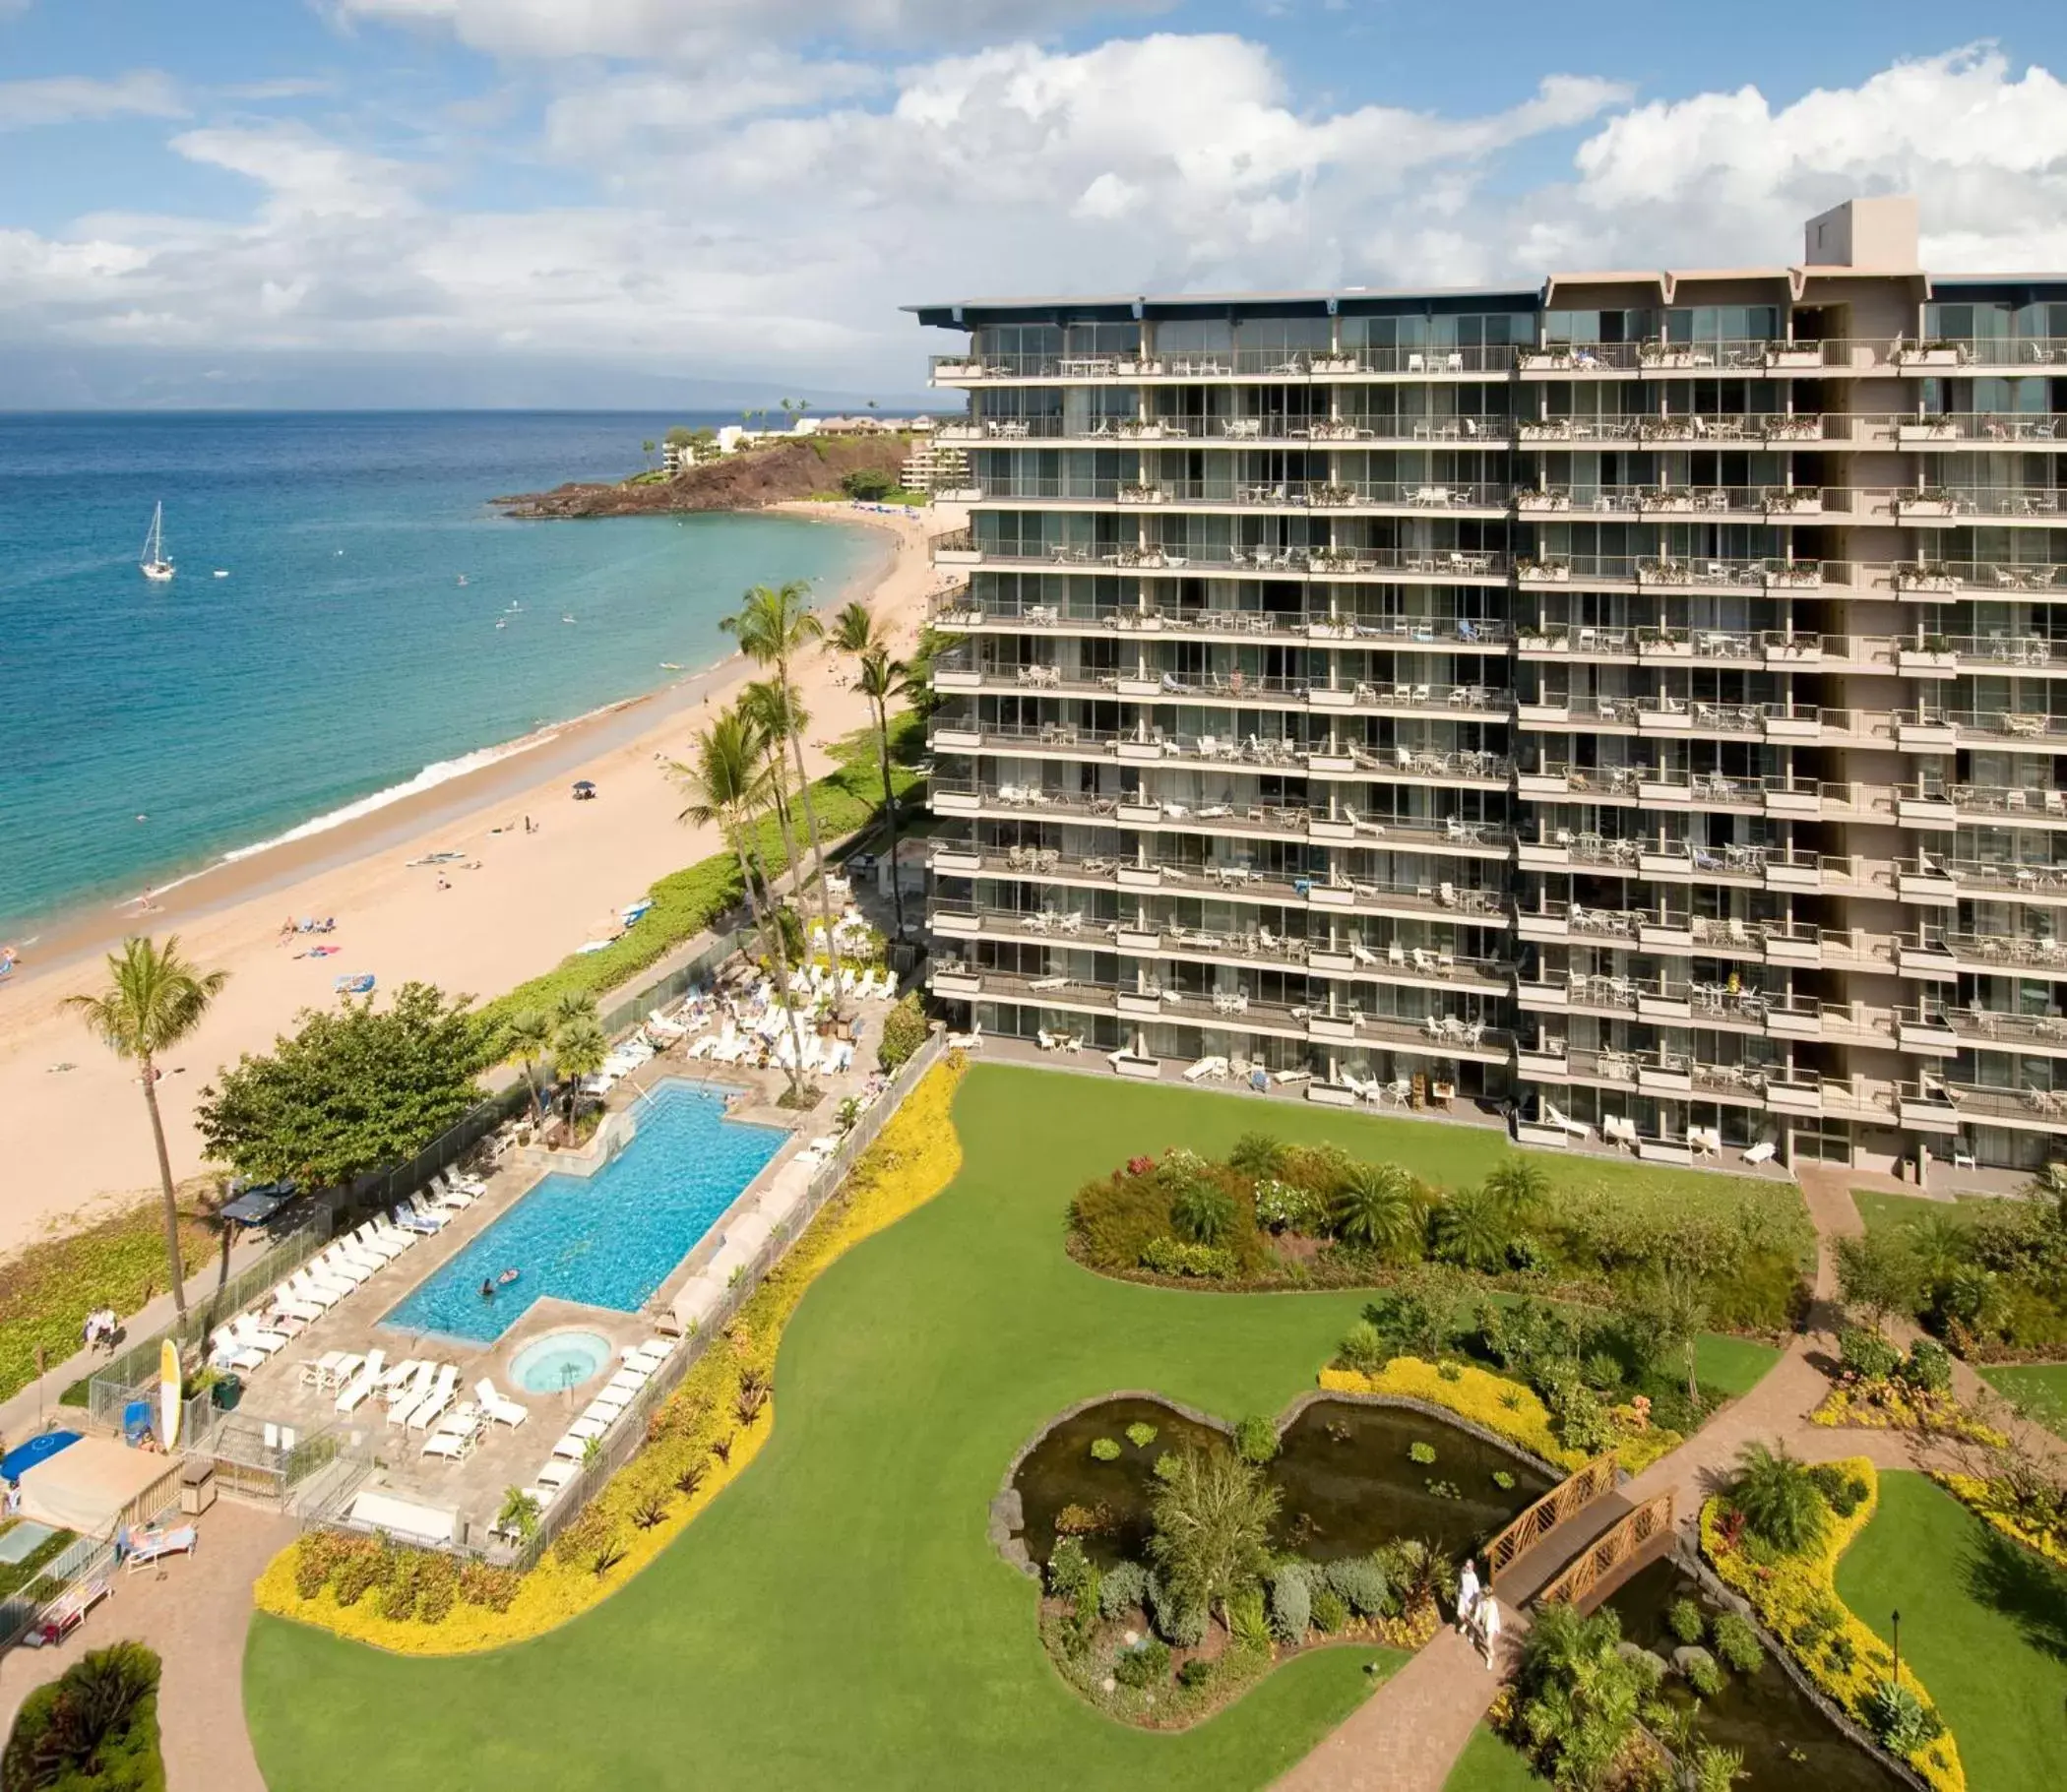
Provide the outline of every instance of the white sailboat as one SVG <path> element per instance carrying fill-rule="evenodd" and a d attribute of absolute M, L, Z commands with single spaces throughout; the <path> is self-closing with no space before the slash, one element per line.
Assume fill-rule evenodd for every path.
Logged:
<path fill-rule="evenodd" d="M 155 507 L 154 518 L 140 556 L 140 569 L 147 579 L 155 583 L 170 582 L 174 575 L 174 566 L 164 554 L 162 539 L 162 502 Z"/>

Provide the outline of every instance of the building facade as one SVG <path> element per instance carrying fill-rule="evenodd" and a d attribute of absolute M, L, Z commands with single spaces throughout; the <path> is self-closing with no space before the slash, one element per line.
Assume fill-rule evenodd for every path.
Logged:
<path fill-rule="evenodd" d="M 1122 1075 L 1263 1071 L 1324 1102 L 1512 1100 L 1525 1140 L 1613 1137 L 1663 1162 L 1770 1145 L 1784 1157 L 1883 1167 L 1919 1154 L 2012 1168 L 2042 1162 L 2067 1125 L 2067 278 L 1933 277 L 1918 269 L 1913 202 L 1877 199 L 1811 220 L 1804 265 L 1761 271 L 1555 275 L 1534 289 L 983 302 L 916 308 L 921 322 L 969 334 L 931 377 L 969 395 L 970 414 L 939 433 L 970 456 L 971 526 L 935 540 L 948 648 L 935 664 L 932 991 L 984 1030 L 1105 1052 Z"/>

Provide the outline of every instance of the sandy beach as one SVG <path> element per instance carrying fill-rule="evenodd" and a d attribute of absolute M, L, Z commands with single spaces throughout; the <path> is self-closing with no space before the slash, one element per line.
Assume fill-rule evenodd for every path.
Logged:
<path fill-rule="evenodd" d="M 486 999 L 543 970 L 613 924 L 613 913 L 663 875 L 720 849 L 715 834 L 679 823 L 680 795 L 662 762 L 682 757 L 707 709 L 720 707 L 755 670 L 737 656 L 661 692 L 536 735 L 523 751 L 329 831 L 202 873 L 140 906 L 84 914 L 47 930 L 0 993 L 0 1111 L 14 1120 L 0 1192 L 0 1258 L 48 1231 L 68 1229 L 155 1185 L 150 1130 L 135 1079 L 61 1004 L 101 981 L 101 956 L 126 933 L 176 934 L 196 964 L 229 971 L 229 983 L 198 1033 L 167 1064 L 159 1094 L 176 1177 L 204 1168 L 191 1115 L 218 1067 L 269 1046 L 302 1008 L 329 1004 L 339 974 L 372 971 L 386 993 L 414 978 Z M 873 525 L 892 539 L 877 582 L 864 595 L 902 656 L 914 645 L 935 581 L 924 548 L 927 533 L 960 525 L 947 506 L 908 521 L 834 505 L 794 505 L 784 510 Z M 831 763 L 825 747 L 870 720 L 844 657 L 814 649 L 796 674 L 812 721 L 806 758 L 815 776 Z M 283 919 L 336 916 L 335 933 L 280 941 Z M 479 867 L 409 865 L 409 860 L 456 851 Z M 594 780 L 599 800 L 572 802 L 573 779 Z M 296 957 L 318 942 L 341 950 L 325 958 Z"/>

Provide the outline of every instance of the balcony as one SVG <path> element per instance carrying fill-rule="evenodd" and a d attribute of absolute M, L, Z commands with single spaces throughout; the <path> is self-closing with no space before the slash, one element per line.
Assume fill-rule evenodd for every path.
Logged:
<path fill-rule="evenodd" d="M 2053 1057 L 2067 1057 L 2067 1015 L 2004 1013 L 1970 1004 L 1966 1007 L 1948 1007 L 1932 1016 L 1930 1023 L 1938 1026 L 1947 1040 L 1946 1055 L 1961 1048 L 2002 1052 L 2015 1052 Z"/>
<path fill-rule="evenodd" d="M 1928 1092 L 1904 1090 L 1902 1106 L 1904 1121 L 1932 1131 L 1952 1133 L 1964 1125 L 1993 1125 L 2056 1135 L 2067 1128 L 2067 1092 L 2030 1082 L 2019 1088 L 1966 1084 L 1948 1085 L 1929 1080 Z M 1911 1118 L 1912 1102 L 1917 1116 L 1929 1116 L 1929 1122 Z"/>
<path fill-rule="evenodd" d="M 1050 542 L 1043 539 L 1002 540 L 988 546 L 973 543 L 966 529 L 935 539 L 935 560 L 943 564 L 980 564 L 1007 569 L 1056 571 L 1111 569 L 1122 571 L 1190 574 L 1225 569 L 1251 576 L 1297 578 L 1384 578 L 1390 581 L 1423 580 L 1448 584 L 1505 585 L 1510 567 L 1504 555 L 1464 549 L 1304 545 L 1283 547 L 1212 544 L 1106 545 L 1100 542 Z"/>
<path fill-rule="evenodd" d="M 935 610 L 932 620 L 944 631 L 994 630 L 1091 634 L 1108 631 L 1155 633 L 1174 639 L 1261 638 L 1352 643 L 1368 648 L 1400 651 L 1415 649 L 1503 653 L 1512 638 L 1507 623 L 1455 616 L 1370 614 L 1351 608 L 1324 611 L 1095 604 L 1039 604 L 990 596 L 979 605 L 958 596 Z"/>
<path fill-rule="evenodd" d="M 1959 671 L 2067 674 L 2067 640 L 1995 632 L 1983 637 L 1955 637 L 1945 642 Z"/>
<path fill-rule="evenodd" d="M 2067 413 L 2034 412 L 1966 412 L 1890 419 L 1901 447 L 1939 449 L 1966 447 L 1995 450 L 2006 445 L 2042 449 L 2053 445 L 2067 445 Z"/>
<path fill-rule="evenodd" d="M 1957 561 L 1899 562 L 1888 569 L 1892 586 L 1901 595 L 1928 600 L 1992 593 L 2001 594 L 2067 595 L 2067 566 L 2042 563 Z"/>
<path fill-rule="evenodd" d="M 1501 449 L 1510 445 L 1514 420 L 1505 414 L 1392 415 L 1347 411 L 1339 416 L 1282 413 L 1104 417 L 1072 429 L 1061 415 L 978 418 L 942 425 L 935 438 L 945 443 L 976 443 L 1008 447 L 1021 444 L 1106 446 L 1129 443 L 1148 447 L 1193 445 L 1238 448 L 1252 445 L 1302 448 L 1315 444 L 1363 448 L 1425 447 L 1435 443 Z"/>
<path fill-rule="evenodd" d="M 1456 482 L 1341 480 L 1244 482 L 1233 478 L 1204 479 L 1037 478 L 1027 474 L 989 483 L 980 488 L 980 501 L 995 505 L 1061 503 L 1072 507 L 1098 506 L 1193 511 L 1355 511 L 1414 515 L 1433 511 L 1506 516 L 1511 499 L 1505 486 Z"/>
<path fill-rule="evenodd" d="M 1949 807 L 1956 812 L 1958 820 L 2011 826 L 2067 827 L 2067 793 L 2051 787 L 2008 787 L 1958 783 L 1948 788 Z"/>
<path fill-rule="evenodd" d="M 1520 488 L 1513 495 L 1514 510 L 1524 519 L 1566 516 L 1592 518 L 1709 518 L 1769 521 L 1813 520 L 1828 511 L 1845 511 L 1844 495 L 1813 487 L 1765 486 L 1755 487 L 1584 486 L 1544 486 Z"/>
<path fill-rule="evenodd" d="M 1952 371 L 2029 374 L 2067 367 L 2067 338 L 2046 337 L 1931 339 L 1911 345 L 1897 341 L 1890 357 L 1894 366 L 1904 373 L 1941 374 Z"/>
<path fill-rule="evenodd" d="M 2058 863 L 2047 861 L 2025 862 L 1923 860 L 1921 872 L 1901 861 L 1897 864 L 1898 892 L 1908 900 L 1933 900 L 1949 905 L 1961 898 L 1989 894 L 2009 895 L 2027 902 L 2051 907 L 2067 903 L 2067 858 Z M 1933 891 L 1942 890 L 1943 895 L 1926 897 L 1909 895 L 1902 881 L 1907 878 L 1927 878 Z"/>
<path fill-rule="evenodd" d="M 2055 937 L 1948 932 L 1932 936 L 1905 936 L 1897 942 L 1896 962 L 1903 974 L 1949 982 L 1962 971 L 2044 980 L 2067 979 L 2067 945 Z"/>
<path fill-rule="evenodd" d="M 2029 751 L 2050 753 L 2067 751 L 2067 716 L 2013 711 L 1994 711 L 1948 714 L 1943 720 L 1957 731 L 1958 744 L 2002 742 L 2017 745 L 2031 743 Z"/>

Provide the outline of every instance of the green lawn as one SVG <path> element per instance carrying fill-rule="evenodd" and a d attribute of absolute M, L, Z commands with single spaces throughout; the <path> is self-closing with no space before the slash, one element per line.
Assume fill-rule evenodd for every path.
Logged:
<path fill-rule="evenodd" d="M 1696 1353 L 1697 1371 L 1703 1391 L 1735 1397 L 1749 1390 L 1778 1360 L 1783 1351 L 1773 1345 L 1722 1334 L 1705 1333 L 1698 1339 Z"/>
<path fill-rule="evenodd" d="M 2002 1394 L 2028 1408 L 2033 1418 L 2067 1437 L 2067 1364 L 1988 1365 L 1982 1369 L 1983 1379 Z"/>
<path fill-rule="evenodd" d="M 1838 1591 L 1859 1617 L 1888 1638 L 1890 1611 L 1902 1611 L 1901 1648 L 1923 1682 L 1957 1738 L 1972 1792 L 2029 1792 L 2030 1788 L 2067 1785 L 2067 1577 L 1996 1534 L 1919 1473 L 1882 1472 L 1880 1510 L 1838 1564 Z"/>
<path fill-rule="evenodd" d="M 1971 1224 L 1990 1209 L 1994 1197 L 1965 1197 L 1949 1202 L 1864 1189 L 1853 1189 L 1852 1197 L 1869 1234 L 1927 1219 L 1936 1219 L 1959 1225 Z"/>
<path fill-rule="evenodd" d="M 1181 1143 L 1214 1154 L 1259 1124 L 1301 1142 L 1327 1138 L 1447 1180 L 1474 1180 L 1504 1147 L 1499 1136 L 1219 1095 L 1000 1068 L 974 1069 L 957 1100 L 967 1164 L 947 1193 L 832 1266 L 799 1307 L 778 1360 L 776 1428 L 759 1460 L 650 1569 L 591 1614 L 530 1644 L 471 1659 L 412 1663 L 261 1615 L 247 1646 L 244 1704 L 272 1792 L 438 1792 L 674 1785 L 1090 1787 L 1266 1785 L 1362 1699 L 1375 1649 L 1330 1648 L 1282 1666 L 1226 1712 L 1183 1737 L 1148 1736 L 1088 1710 L 1050 1670 L 1035 1638 L 1033 1585 L 1000 1563 L 985 1536 L 986 1510 L 1012 1454 L 1064 1406 L 1119 1388 L 1150 1389 L 1226 1416 L 1277 1411 L 1304 1390 L 1368 1296 L 1360 1292 L 1209 1295 L 1125 1284 L 1082 1270 L 1063 1252 L 1064 1208 L 1076 1186 L 1130 1154 Z M 1553 1174 L 1655 1176 L 1649 1169 L 1550 1161 Z"/>
<path fill-rule="evenodd" d="M 1527 1759 L 1483 1724 L 1479 1724 L 1444 1783 L 1444 1792 L 1530 1792 L 1548 1783 L 1534 1771 Z"/>

